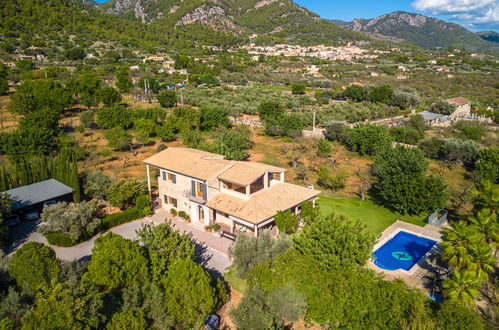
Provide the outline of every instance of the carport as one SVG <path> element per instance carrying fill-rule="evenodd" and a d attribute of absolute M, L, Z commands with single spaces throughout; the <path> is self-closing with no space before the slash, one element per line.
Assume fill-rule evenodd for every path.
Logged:
<path fill-rule="evenodd" d="M 19 187 L 5 191 L 4 193 L 8 195 L 13 199 L 13 203 L 11 207 L 11 212 L 16 213 L 21 213 L 28 210 L 40 210 L 47 201 L 73 201 L 73 194 L 74 190 L 70 187 L 54 179 L 49 179 L 43 181 Z"/>

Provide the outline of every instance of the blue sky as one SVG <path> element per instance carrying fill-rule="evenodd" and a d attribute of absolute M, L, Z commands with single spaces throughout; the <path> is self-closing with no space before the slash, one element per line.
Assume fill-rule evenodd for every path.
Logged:
<path fill-rule="evenodd" d="M 473 31 L 486 30 L 492 30 L 499 31 L 499 0 L 381 0 L 346 0 L 341 1 L 329 0 L 295 0 L 295 2 L 328 19 L 339 19 L 349 21 L 355 18 L 372 18 L 399 10 L 420 13 L 429 16 L 435 17 L 460 24 Z"/>
<path fill-rule="evenodd" d="M 371 18 L 399 10 L 420 13 L 429 16 L 435 17 L 460 24 L 473 31 L 492 30 L 499 32 L 499 0 L 293 0 L 297 3 L 320 15 L 321 17 L 329 19 L 339 19 L 349 21 L 355 18 Z M 95 0 L 102 3 L 108 0 Z"/>

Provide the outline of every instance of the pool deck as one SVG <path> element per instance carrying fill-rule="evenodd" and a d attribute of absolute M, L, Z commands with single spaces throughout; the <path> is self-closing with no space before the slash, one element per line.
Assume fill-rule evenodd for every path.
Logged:
<path fill-rule="evenodd" d="M 401 279 L 411 287 L 420 289 L 427 295 L 430 293 L 424 281 L 424 277 L 430 275 L 430 276 L 438 271 L 436 263 L 434 260 L 438 255 L 438 244 L 441 242 L 443 234 L 442 229 L 447 225 L 435 226 L 427 224 L 423 227 L 401 221 L 397 221 L 383 231 L 374 247 L 373 251 L 375 251 L 399 232 L 402 231 L 421 236 L 437 241 L 437 244 L 430 249 L 424 257 L 408 271 L 400 269 L 393 271 L 383 269 L 376 266 L 372 259 L 368 263 L 368 268 L 382 274 L 386 280 L 390 280 Z"/>

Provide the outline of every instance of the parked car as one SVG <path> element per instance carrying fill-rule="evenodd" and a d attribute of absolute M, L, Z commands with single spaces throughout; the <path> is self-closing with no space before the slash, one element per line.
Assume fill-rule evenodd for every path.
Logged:
<path fill-rule="evenodd" d="M 39 215 L 37 211 L 26 211 L 28 212 L 24 213 L 24 220 L 29 221 L 34 221 L 39 219 Z"/>
<path fill-rule="evenodd" d="M 10 227 L 16 225 L 20 223 L 20 220 L 18 215 L 16 214 L 12 214 L 8 216 L 7 216 L 5 221 L 5 225 Z"/>
<path fill-rule="evenodd" d="M 205 330 L 216 330 L 219 328 L 220 322 L 220 318 L 216 315 L 209 315 L 205 320 L 203 328 Z"/>

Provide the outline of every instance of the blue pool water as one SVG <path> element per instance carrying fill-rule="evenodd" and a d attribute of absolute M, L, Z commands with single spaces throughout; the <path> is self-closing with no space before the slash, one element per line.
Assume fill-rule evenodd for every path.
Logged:
<path fill-rule="evenodd" d="M 374 264 L 381 268 L 388 270 L 394 270 L 401 269 L 408 270 L 422 258 L 436 243 L 435 241 L 408 233 L 403 231 L 401 231 L 375 251 L 372 255 L 375 257 Z"/>

